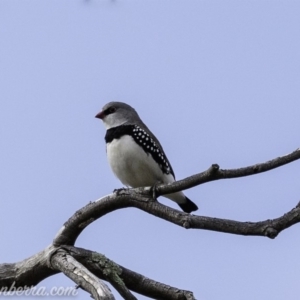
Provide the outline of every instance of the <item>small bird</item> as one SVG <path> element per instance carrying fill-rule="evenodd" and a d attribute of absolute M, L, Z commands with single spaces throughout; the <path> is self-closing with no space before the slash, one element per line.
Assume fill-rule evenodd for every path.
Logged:
<path fill-rule="evenodd" d="M 140 118 L 136 110 L 126 103 L 118 102 L 110 102 L 103 107 L 102 111 L 95 116 L 102 120 L 107 131 L 105 136 L 107 157 L 111 168 L 113 172 L 116 176 L 125 186 L 129 186 L 134 188 L 138 187 L 153 186 L 158 183 L 168 184 L 175 182 L 175 175 L 171 165 L 165 154 L 161 145 L 157 139 Z M 170 193 L 163 196 L 176 202 L 184 212 L 189 213 L 198 209 L 197 205 L 185 196 L 183 192 Z"/>

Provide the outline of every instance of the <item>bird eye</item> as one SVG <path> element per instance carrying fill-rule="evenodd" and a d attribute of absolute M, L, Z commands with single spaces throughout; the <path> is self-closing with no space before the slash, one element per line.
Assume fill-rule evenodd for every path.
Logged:
<path fill-rule="evenodd" d="M 110 114 L 115 112 L 116 110 L 116 108 L 114 107 L 110 107 L 108 110 L 109 115 Z"/>

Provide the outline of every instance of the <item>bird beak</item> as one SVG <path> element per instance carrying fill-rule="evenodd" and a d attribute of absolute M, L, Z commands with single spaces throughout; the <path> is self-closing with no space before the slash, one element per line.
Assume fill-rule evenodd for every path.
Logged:
<path fill-rule="evenodd" d="M 103 111 L 99 112 L 95 117 L 96 118 L 102 119 L 106 116 L 105 115 Z"/>

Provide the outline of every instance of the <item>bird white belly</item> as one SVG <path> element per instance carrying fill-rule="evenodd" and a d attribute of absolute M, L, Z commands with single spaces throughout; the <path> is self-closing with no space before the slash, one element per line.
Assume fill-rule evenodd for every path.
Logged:
<path fill-rule="evenodd" d="M 147 154 L 128 134 L 118 139 L 114 139 L 111 143 L 107 144 L 107 155 L 109 163 L 114 173 L 124 185 L 133 187 L 152 186 L 163 178 L 163 183 L 169 183 L 174 181 L 172 174 L 165 175 L 161 170 L 150 154 Z"/>

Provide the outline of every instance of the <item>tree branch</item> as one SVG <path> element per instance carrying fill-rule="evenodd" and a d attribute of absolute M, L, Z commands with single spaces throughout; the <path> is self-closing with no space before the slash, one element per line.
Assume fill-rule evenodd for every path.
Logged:
<path fill-rule="evenodd" d="M 53 268 L 58 271 L 62 272 L 73 281 L 80 287 L 92 295 L 95 300 L 115 300 L 115 298 L 108 287 L 91 272 L 81 264 L 77 261 L 64 250 L 58 249 L 55 253 L 51 255 L 50 261 Z"/>
<path fill-rule="evenodd" d="M 183 227 L 209 230 L 242 235 L 249 235 L 266 236 L 274 239 L 281 231 L 299 222 L 299 208 L 298 206 L 284 216 L 277 219 L 258 222 L 239 222 L 230 220 L 190 215 L 163 205 L 152 198 L 152 187 L 143 187 L 134 189 L 123 189 L 90 203 L 75 213 L 64 225 L 57 234 L 53 242 L 54 246 L 67 245 L 74 245 L 77 238 L 84 228 L 97 219 L 115 210 L 127 207 L 135 207 L 155 216 Z M 156 187 L 157 194 L 174 192 L 213 180 L 246 176 L 252 175 L 267 171 L 291 162 L 300 158 L 300 148 L 292 153 L 269 161 L 265 163 L 255 165 L 244 168 L 228 170 L 219 170 L 219 165 L 214 165 L 206 171 L 168 185 L 160 185 Z"/>
<path fill-rule="evenodd" d="M 26 289 L 34 286 L 44 279 L 61 271 L 70 278 L 82 288 L 91 294 L 96 299 L 113 299 L 110 292 L 104 284 L 98 278 L 108 281 L 113 285 L 124 299 L 132 300 L 136 298 L 128 291 L 131 290 L 145 296 L 156 299 L 173 300 L 195 300 L 192 292 L 183 290 L 155 281 L 115 263 L 99 253 L 71 246 L 64 246 L 57 248 L 50 246 L 44 250 L 33 256 L 21 262 L 14 264 L 0 264 L 0 289 L 5 288 L 9 289 L 12 286 Z M 27 264 L 30 264 L 30 268 L 26 268 Z M 20 281 L 19 274 L 23 274 Z M 107 298 L 102 298 L 105 294 Z M 99 291 L 103 291 L 102 295 Z M 116 278 L 116 272 L 118 273 Z"/>
<path fill-rule="evenodd" d="M 20 262 L 14 263 L 8 263 L 0 264 L 0 288 L 10 288 L 13 284 L 16 288 L 20 287 L 29 288 L 36 285 L 40 282 L 46 278 L 59 272 L 49 268 L 48 260 L 54 250 L 55 252 L 55 247 L 51 245 L 42 251 Z"/>
<path fill-rule="evenodd" d="M 282 166 L 292 162 L 296 160 L 300 159 L 300 147 L 293 152 L 288 154 L 271 160 L 264 163 L 259 163 L 246 167 L 235 169 L 219 169 L 219 165 L 214 164 L 207 170 L 201 173 L 191 176 L 168 185 L 157 185 L 156 190 L 157 196 L 171 193 L 191 188 L 204 183 L 221 179 L 229 179 L 242 177 L 259 174 Z"/>
<path fill-rule="evenodd" d="M 84 228 L 81 224 L 86 224 L 84 220 L 96 220 L 107 213 L 109 208 L 111 211 L 126 207 L 136 207 L 150 214 L 187 229 L 194 228 L 221 232 L 240 235 L 263 236 L 274 238 L 282 231 L 295 224 L 300 223 L 300 209 L 299 204 L 294 208 L 279 218 L 257 222 L 242 222 L 231 220 L 194 215 L 188 214 L 166 206 L 152 199 L 146 198 L 136 193 L 135 189 L 128 189 L 105 197 L 95 202 L 89 204 L 77 212 L 67 221 L 53 242 L 55 246 L 60 246 L 64 241 L 66 245 L 73 245 L 78 236 Z"/>
<path fill-rule="evenodd" d="M 190 300 L 194 299 L 193 292 L 182 290 L 155 281 L 115 263 L 107 258 L 103 255 L 89 250 L 71 246 L 62 246 L 62 248 L 68 251 L 68 253 L 101 279 L 108 280 L 113 286 L 116 279 L 107 279 L 107 273 L 114 273 L 116 269 L 117 271 L 119 279 L 116 280 L 122 285 L 119 280 L 126 285 L 127 288 L 135 292 L 154 299 L 175 300 Z"/>

